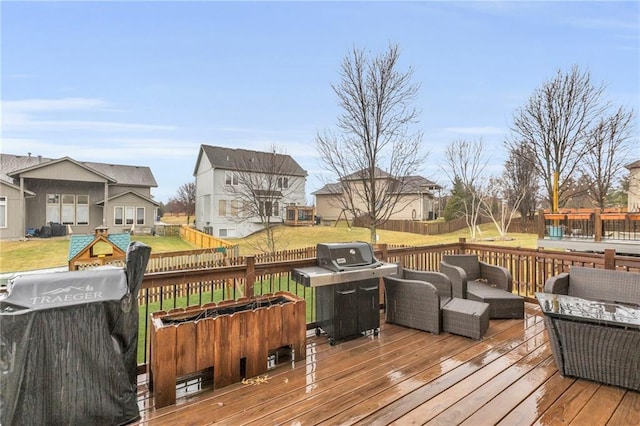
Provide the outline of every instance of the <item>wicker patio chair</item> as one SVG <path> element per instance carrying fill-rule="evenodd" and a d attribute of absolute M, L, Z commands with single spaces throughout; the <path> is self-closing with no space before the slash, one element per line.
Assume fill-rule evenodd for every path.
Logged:
<path fill-rule="evenodd" d="M 438 335 L 442 329 L 442 322 L 441 307 L 451 299 L 451 285 L 447 277 L 437 272 L 424 272 L 418 277 L 417 271 L 406 274 L 407 270 L 403 270 L 401 274 L 384 278 L 385 288 L 386 322 L 430 332 Z"/>
<path fill-rule="evenodd" d="M 386 321 L 392 323 L 437 334 L 443 331 L 461 335 L 478 340 L 484 335 L 488 328 L 489 322 L 489 306 L 485 303 L 453 298 L 451 283 L 447 276 L 438 272 L 410 270 L 400 268 L 398 275 L 384 278 L 386 297 Z"/>
<path fill-rule="evenodd" d="M 488 303 L 490 307 L 490 319 L 513 318 L 519 319 L 524 318 L 524 298 L 512 293 L 512 278 L 510 272 L 505 268 L 479 261 L 477 255 L 459 254 L 461 255 L 444 255 L 439 270 L 451 279 L 453 296 L 455 297 Z"/>

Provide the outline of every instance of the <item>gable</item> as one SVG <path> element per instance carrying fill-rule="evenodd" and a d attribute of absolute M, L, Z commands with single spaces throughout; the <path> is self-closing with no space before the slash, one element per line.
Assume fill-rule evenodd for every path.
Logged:
<path fill-rule="evenodd" d="M 66 159 L 60 161 L 43 163 L 37 166 L 19 173 L 20 177 L 35 179 L 47 179 L 69 181 L 92 182 L 104 183 L 109 181 L 107 177 L 100 174 L 78 163 Z"/>
<path fill-rule="evenodd" d="M 119 233 L 117 234 L 110 234 L 106 239 L 102 236 L 96 237 L 93 235 L 71 235 L 69 245 L 68 260 L 71 261 L 81 253 L 91 246 L 99 242 L 106 242 L 124 253 L 127 252 L 130 241 L 130 234 L 126 233 Z"/>
<path fill-rule="evenodd" d="M 125 191 L 127 192 L 120 193 L 112 196 L 108 198 L 108 202 L 113 202 L 117 200 L 123 203 L 136 203 L 141 200 L 145 202 L 149 203 L 155 206 L 160 206 L 160 204 L 154 200 L 146 197 L 134 191 Z M 98 205 L 104 205 L 104 199 L 97 202 Z"/>

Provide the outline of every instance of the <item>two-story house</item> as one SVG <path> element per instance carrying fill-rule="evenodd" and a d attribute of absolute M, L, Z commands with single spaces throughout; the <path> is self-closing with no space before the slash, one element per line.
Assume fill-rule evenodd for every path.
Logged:
<path fill-rule="evenodd" d="M 402 192 L 399 197 L 394 210 L 390 217 L 391 220 L 431 220 L 437 218 L 438 214 L 435 193 L 441 189 L 439 185 L 421 176 L 408 176 L 403 179 Z M 344 177 L 339 182 L 326 184 L 320 189 L 312 193 L 315 197 L 317 215 L 321 217 L 323 221 L 334 221 L 341 217 L 351 220 L 354 216 L 344 208 L 345 186 L 358 186 L 362 175 L 360 171 Z M 376 169 L 376 179 L 386 181 L 382 185 L 393 187 L 394 181 L 397 179 L 380 169 Z M 354 200 L 355 207 L 362 212 L 369 211 L 363 200 Z M 354 193 L 362 192 L 355 188 Z"/>
<path fill-rule="evenodd" d="M 47 231 L 40 236 L 55 236 L 56 229 L 75 234 L 92 234 L 97 226 L 108 226 L 113 233 L 152 229 L 160 204 L 152 199 L 151 188 L 158 185 L 149 167 L 78 161 L 68 157 L 53 159 L 30 155 L 25 156 L 2 153 L 0 157 L 0 239 L 13 239 L 22 238 L 26 235 L 39 235 L 40 230 Z"/>
<path fill-rule="evenodd" d="M 640 212 L 640 160 L 637 160 L 625 166 L 629 171 L 630 175 L 629 176 L 628 203 L 628 212 Z"/>
<path fill-rule="evenodd" d="M 307 172 L 289 155 L 271 152 L 264 152 L 205 145 L 201 145 L 194 171 L 196 182 L 196 228 L 211 235 L 224 238 L 243 237 L 265 228 L 265 217 L 269 224 L 282 223 L 285 217 L 286 206 L 304 205 Z"/>

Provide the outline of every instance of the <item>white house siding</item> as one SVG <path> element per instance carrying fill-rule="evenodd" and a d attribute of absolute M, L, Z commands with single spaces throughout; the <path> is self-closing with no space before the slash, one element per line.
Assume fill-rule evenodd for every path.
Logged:
<path fill-rule="evenodd" d="M 628 197 L 628 212 L 640 212 L 640 166 L 630 169 L 630 177 Z"/>
<path fill-rule="evenodd" d="M 206 155 L 202 155 L 196 169 L 197 173 L 195 174 L 196 190 L 196 204 L 195 208 L 196 220 L 196 228 L 204 231 L 206 226 L 211 226 L 212 216 L 212 202 L 214 190 L 214 171 Z"/>
<path fill-rule="evenodd" d="M 227 191 L 226 174 L 232 170 L 212 168 L 206 156 L 202 155 L 196 169 L 196 228 L 218 237 L 226 238 L 243 237 L 264 229 L 258 218 L 250 218 L 242 220 L 234 220 L 230 214 L 232 197 Z M 276 223 L 284 219 L 284 207 L 289 204 L 304 205 L 305 199 L 305 178 L 297 176 L 289 176 L 289 196 L 279 200 L 280 209 L 279 216 L 274 216 L 272 220 Z M 219 206 L 221 201 L 226 202 L 227 210 L 225 215 L 220 214 Z"/>

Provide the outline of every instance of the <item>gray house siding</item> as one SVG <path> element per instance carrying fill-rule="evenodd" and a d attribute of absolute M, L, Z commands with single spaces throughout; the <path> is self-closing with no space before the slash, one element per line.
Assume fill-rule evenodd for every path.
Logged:
<path fill-rule="evenodd" d="M 114 232 L 127 232 L 133 229 L 144 229 L 153 227 L 155 222 L 155 213 L 157 206 L 135 193 L 130 192 L 110 198 L 108 204 L 106 218 L 107 216 L 107 226 Z M 133 208 L 134 220 L 132 224 L 120 223 L 116 223 L 116 209 L 125 209 L 125 220 L 126 218 L 126 208 Z M 142 223 L 139 222 L 138 209 L 144 209 L 144 218 Z"/>
<path fill-rule="evenodd" d="M 97 226 L 106 225 L 113 228 L 113 233 L 131 229 L 133 224 L 145 228 L 153 227 L 159 204 L 151 198 L 151 187 L 158 187 L 149 167 L 79 162 L 68 157 L 57 159 L 6 154 L 0 154 L 0 179 L 8 183 L 2 187 L 0 195 L 17 193 L 11 200 L 11 220 L 7 227 L 0 230 L 0 238 L 22 238 L 29 229 L 37 230 L 53 221 L 67 226 L 67 230 L 75 234 L 92 234 Z M 116 205 L 123 209 L 132 207 L 134 223 L 115 226 L 114 209 Z M 19 211 L 23 201 L 20 195 L 20 184 L 29 195 L 24 200 L 24 211 Z M 14 211 L 18 218 L 14 218 Z"/>
<path fill-rule="evenodd" d="M 1 221 L 3 226 L 0 226 L 0 239 L 16 239 L 24 236 L 21 230 L 22 210 L 22 198 L 20 194 L 20 189 L 4 182 L 0 181 L 0 199 L 3 204 L 0 211 L 4 216 Z"/>
<path fill-rule="evenodd" d="M 49 222 L 46 217 L 47 203 L 47 198 L 49 194 L 81 196 L 88 195 L 89 217 L 89 223 L 85 225 L 74 223 L 71 227 L 71 231 L 75 234 L 86 234 L 93 233 L 93 229 L 97 226 L 102 225 L 103 211 L 102 206 L 98 206 L 96 203 L 104 198 L 104 184 L 99 184 L 87 182 L 60 181 L 52 180 L 25 180 L 25 186 L 28 186 L 36 195 L 32 198 L 26 200 L 26 229 L 30 228 L 39 229 Z"/>

